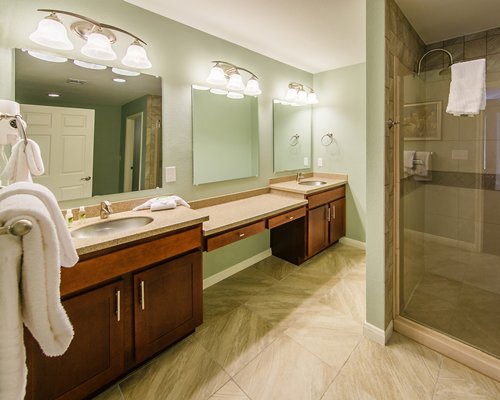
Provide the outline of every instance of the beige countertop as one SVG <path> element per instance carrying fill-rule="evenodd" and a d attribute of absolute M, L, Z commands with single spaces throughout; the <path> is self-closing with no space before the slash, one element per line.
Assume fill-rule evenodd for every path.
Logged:
<path fill-rule="evenodd" d="M 212 206 L 201 208 L 197 210 L 204 214 L 209 215 L 209 220 L 203 223 L 204 236 L 208 236 L 232 228 L 250 223 L 300 207 L 307 204 L 307 200 L 283 194 L 279 194 L 267 193 L 239 200 L 224 203 Z"/>
<path fill-rule="evenodd" d="M 105 221 L 116 220 L 134 216 L 145 216 L 152 217 L 153 221 L 145 226 L 102 236 L 96 236 L 89 238 L 77 238 L 73 237 L 73 242 L 79 255 L 85 254 L 145 238 L 151 237 L 157 235 L 196 225 L 208 220 L 208 215 L 202 210 L 194 210 L 181 206 L 175 209 L 152 212 L 148 210 L 138 211 L 128 211 L 111 214 L 106 220 L 102 220 L 98 217 L 88 218 L 82 225 L 76 220 L 70 230 L 72 232 L 82 227 Z"/>
<path fill-rule="evenodd" d="M 319 186 L 313 186 L 301 185 L 294 180 L 290 180 L 282 182 L 271 182 L 269 186 L 272 189 L 273 193 L 277 193 L 274 191 L 282 191 L 307 195 L 344 185 L 347 183 L 347 175 L 337 174 L 328 174 L 314 173 L 314 176 L 308 175 L 300 181 L 322 181 L 327 183 Z"/>

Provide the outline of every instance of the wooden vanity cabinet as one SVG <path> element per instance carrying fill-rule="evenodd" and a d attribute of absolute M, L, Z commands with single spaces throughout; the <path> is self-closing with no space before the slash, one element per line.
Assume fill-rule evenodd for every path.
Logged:
<path fill-rule="evenodd" d="M 173 343 L 187 335 L 202 323 L 202 234 L 201 224 L 193 228 L 134 244 L 80 261 L 74 268 L 62 269 L 61 292 L 63 303 L 73 326 L 75 334 L 67 352 L 61 357 L 45 357 L 37 344 L 26 329 L 28 380 L 26 399 L 35 400 L 73 400 L 86 398 Z"/>
<path fill-rule="evenodd" d="M 124 288 L 123 280 L 118 281 L 73 297 L 63 301 L 63 305 L 71 321 L 74 331 L 74 337 L 70 346 L 65 354 L 59 357 L 48 357 L 44 356 L 38 344 L 25 329 L 25 339 L 27 355 L 28 379 L 26 399 L 77 399 L 82 398 L 98 389 L 121 374 L 124 367 L 124 327 L 121 302 Z"/>

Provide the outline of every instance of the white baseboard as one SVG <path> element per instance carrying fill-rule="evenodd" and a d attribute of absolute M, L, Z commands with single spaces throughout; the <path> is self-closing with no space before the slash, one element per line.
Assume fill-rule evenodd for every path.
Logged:
<path fill-rule="evenodd" d="M 272 249 L 268 249 L 264 251 L 243 261 L 224 270 L 203 280 L 203 290 L 233 275 L 268 257 L 272 255 Z"/>
<path fill-rule="evenodd" d="M 393 333 L 393 321 L 391 321 L 385 331 L 365 321 L 363 325 L 363 335 L 367 338 L 377 343 L 382 345 L 386 345 Z"/>
<path fill-rule="evenodd" d="M 347 237 L 343 237 L 338 241 L 343 244 L 348 245 L 361 249 L 366 250 L 366 246 L 365 242 L 363 242 L 353 239 Z"/>

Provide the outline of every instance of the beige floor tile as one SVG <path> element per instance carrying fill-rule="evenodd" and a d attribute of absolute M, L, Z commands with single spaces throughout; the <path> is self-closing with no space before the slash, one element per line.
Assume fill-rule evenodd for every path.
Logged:
<path fill-rule="evenodd" d="M 239 371 L 277 338 L 277 334 L 268 322 L 244 306 L 240 306 L 228 314 L 216 318 L 208 328 L 196 333 L 195 337 L 211 356 L 216 361 L 224 368 L 226 372 L 233 376 Z"/>
<path fill-rule="evenodd" d="M 120 388 L 123 394 L 124 400 L 154 400 L 185 400 L 205 400 L 222 387 L 230 378 L 197 341 L 190 337 L 169 349 L 157 357 L 150 363 L 137 371 L 120 383 Z"/>
<path fill-rule="evenodd" d="M 434 396 L 434 400 L 467 400 L 471 399 L 478 400 L 492 400 L 500 398 L 500 383 L 493 380 L 458 363 L 448 358 L 444 357 L 436 387 Z"/>
<path fill-rule="evenodd" d="M 329 307 L 318 302 L 308 308 L 306 312 L 301 315 L 292 326 L 285 331 L 285 333 L 329 365 L 339 370 L 347 360 L 353 350 L 359 343 L 362 337 L 362 325 Z"/>
<path fill-rule="evenodd" d="M 382 346 L 363 338 L 324 396 L 323 400 L 343 399 L 418 400 L 432 399 L 435 383 L 438 375 L 441 356 L 431 350 L 395 333 L 388 346 Z"/>
<path fill-rule="evenodd" d="M 242 390 L 237 386 L 235 382 L 231 380 L 227 383 L 218 391 L 212 396 L 211 396 L 209 400 L 250 400 Z"/>
<path fill-rule="evenodd" d="M 335 369 L 329 366 L 284 334 L 261 353 L 234 378 L 237 383 L 249 396 L 253 400 L 319 400 L 335 376 Z"/>
<path fill-rule="evenodd" d="M 291 273 L 297 271 L 300 267 L 290 263 L 277 257 L 271 256 L 253 265 L 253 269 L 254 268 L 272 277 L 277 280 L 282 280 Z"/>
<path fill-rule="evenodd" d="M 123 400 L 123 398 L 122 394 L 118 385 L 115 385 L 107 390 L 96 397 L 95 396 L 94 400 Z"/>

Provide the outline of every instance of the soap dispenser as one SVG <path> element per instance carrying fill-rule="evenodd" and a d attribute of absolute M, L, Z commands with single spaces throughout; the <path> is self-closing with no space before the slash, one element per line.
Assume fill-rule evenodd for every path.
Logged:
<path fill-rule="evenodd" d="M 74 219 L 73 214 L 71 209 L 68 209 L 66 213 L 66 219 L 68 228 L 69 226 L 70 228 L 72 224 Z"/>
<path fill-rule="evenodd" d="M 78 220 L 80 224 L 83 224 L 85 220 L 86 216 L 85 206 L 80 206 L 79 211 Z"/>

